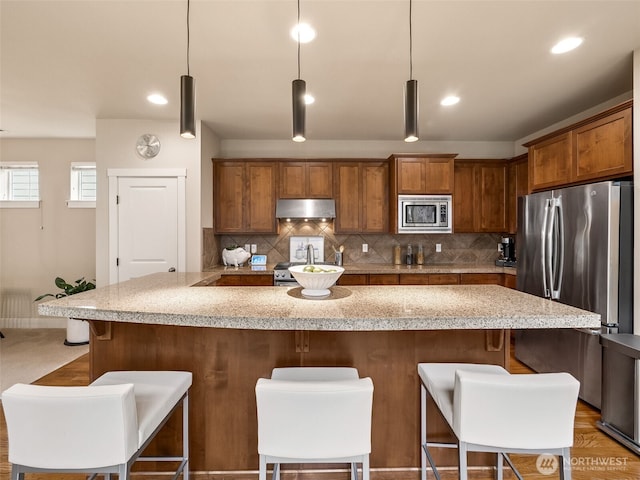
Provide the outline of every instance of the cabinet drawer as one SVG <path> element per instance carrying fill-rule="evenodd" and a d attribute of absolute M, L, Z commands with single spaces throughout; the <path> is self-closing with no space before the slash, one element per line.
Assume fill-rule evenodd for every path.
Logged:
<path fill-rule="evenodd" d="M 273 286 L 273 275 L 222 275 L 220 279 L 216 282 L 216 286 Z"/>
<path fill-rule="evenodd" d="M 424 274 L 401 274 L 399 277 L 399 283 L 402 285 L 428 285 L 428 275 Z"/>
<path fill-rule="evenodd" d="M 337 280 L 337 285 L 355 285 L 353 286 L 362 285 L 368 285 L 368 274 L 344 274 Z"/>
<path fill-rule="evenodd" d="M 399 285 L 399 274 L 369 274 L 369 285 Z"/>
<path fill-rule="evenodd" d="M 503 274 L 496 273 L 492 274 L 479 274 L 469 273 L 467 274 L 460 274 L 460 283 L 469 285 L 474 284 L 502 285 L 503 281 Z"/>
<path fill-rule="evenodd" d="M 429 274 L 428 277 L 428 284 L 433 285 L 452 285 L 459 284 L 460 282 L 459 274 Z"/>

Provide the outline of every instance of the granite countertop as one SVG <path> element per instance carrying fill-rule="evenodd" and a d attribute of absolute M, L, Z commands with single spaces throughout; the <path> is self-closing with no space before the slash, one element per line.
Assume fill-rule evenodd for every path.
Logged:
<path fill-rule="evenodd" d="M 195 273 L 158 273 L 40 304 L 37 310 L 43 315 L 122 322 L 203 327 L 269 330 L 381 331 L 408 330 L 535 328 L 596 328 L 600 326 L 599 315 L 496 285 L 403 286 L 332 286 L 332 299 L 309 299 L 301 297 L 299 288 L 271 287 L 193 287 L 197 282 L 219 275 L 208 272 Z"/>
<path fill-rule="evenodd" d="M 480 265 L 458 264 L 450 265 L 452 264 L 407 265 L 403 264 L 399 265 L 387 264 L 358 263 L 342 265 L 345 269 L 345 273 L 356 274 L 427 274 L 472 273 L 503 273 L 511 275 L 516 275 L 516 268 L 512 267 L 508 267 L 496 266 L 492 264 Z M 268 264 L 261 270 L 254 270 L 249 266 L 245 265 L 240 267 L 220 265 L 209 270 L 209 273 L 249 275 L 260 274 L 272 274 L 275 264 Z"/>

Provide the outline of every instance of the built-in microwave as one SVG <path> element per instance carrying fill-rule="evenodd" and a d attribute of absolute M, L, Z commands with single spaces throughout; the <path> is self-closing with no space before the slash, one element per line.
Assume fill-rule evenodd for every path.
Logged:
<path fill-rule="evenodd" d="M 398 195 L 398 233 L 452 233 L 452 195 Z"/>

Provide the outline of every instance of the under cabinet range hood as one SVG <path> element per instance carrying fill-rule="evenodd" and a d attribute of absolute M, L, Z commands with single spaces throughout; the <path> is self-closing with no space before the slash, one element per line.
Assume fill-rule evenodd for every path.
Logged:
<path fill-rule="evenodd" d="M 278 199 L 276 207 L 276 217 L 282 219 L 332 219 L 336 217 L 335 200 L 331 199 Z"/>

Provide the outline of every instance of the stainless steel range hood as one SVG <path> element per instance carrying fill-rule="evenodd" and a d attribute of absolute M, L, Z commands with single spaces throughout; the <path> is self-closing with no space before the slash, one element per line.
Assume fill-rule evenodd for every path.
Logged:
<path fill-rule="evenodd" d="M 284 219 L 331 219 L 335 218 L 335 201 L 332 199 L 278 199 L 276 209 L 276 217 Z"/>

